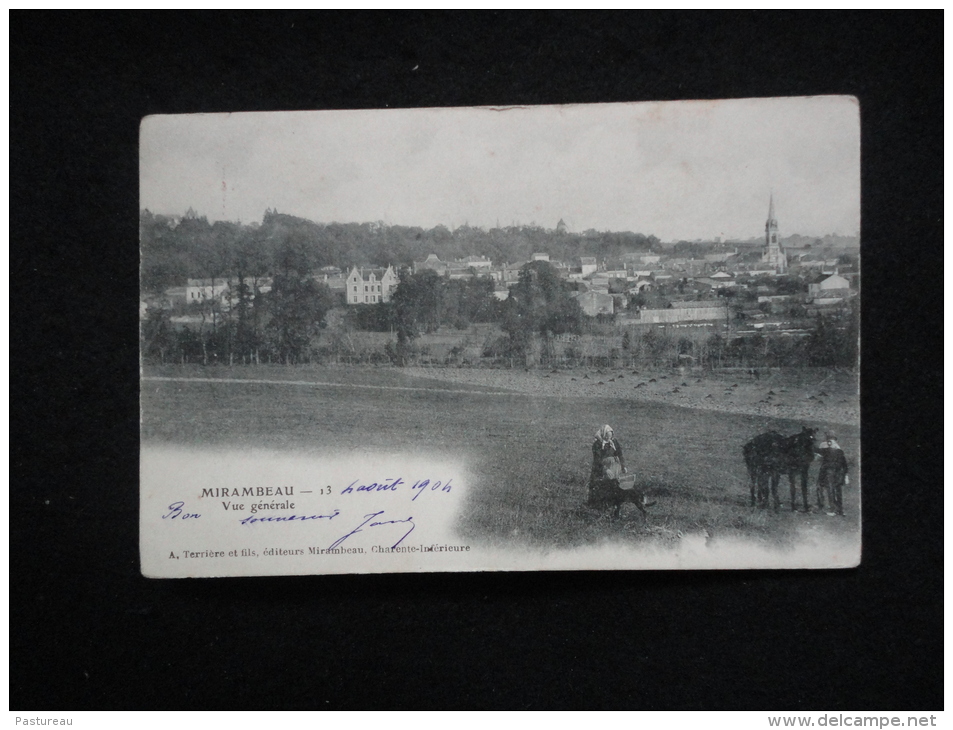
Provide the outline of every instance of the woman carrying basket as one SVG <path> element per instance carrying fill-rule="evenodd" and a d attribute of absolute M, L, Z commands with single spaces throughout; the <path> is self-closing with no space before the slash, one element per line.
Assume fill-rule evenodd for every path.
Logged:
<path fill-rule="evenodd" d="M 593 503 L 594 493 L 599 491 L 599 487 L 609 481 L 614 481 L 617 487 L 620 476 L 627 472 L 621 447 L 619 443 L 614 437 L 613 429 L 608 425 L 604 425 L 597 432 L 592 445 L 592 451 L 593 459 L 589 483 L 589 502 Z"/>

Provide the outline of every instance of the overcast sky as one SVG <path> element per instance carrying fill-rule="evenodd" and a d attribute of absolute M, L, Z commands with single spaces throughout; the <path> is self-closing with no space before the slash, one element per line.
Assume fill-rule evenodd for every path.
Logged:
<path fill-rule="evenodd" d="M 715 237 L 746 238 L 762 235 L 771 190 L 782 235 L 859 234 L 860 209 L 859 106 L 849 97 L 802 98 L 524 107 L 507 109 L 471 108 L 150 116 L 142 122 L 140 144 L 140 205 L 156 213 L 182 214 L 190 207 L 210 220 L 259 221 L 267 208 L 325 223 L 383 221 L 389 224 L 432 226 L 535 224 L 552 229 L 562 217 L 572 230 L 629 230 L 657 236 L 664 241 Z"/>

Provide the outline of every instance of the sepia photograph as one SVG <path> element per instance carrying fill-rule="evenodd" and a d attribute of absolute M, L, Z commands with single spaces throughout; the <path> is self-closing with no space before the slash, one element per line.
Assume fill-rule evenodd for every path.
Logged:
<path fill-rule="evenodd" d="M 81 710 L 110 725 L 133 713 L 176 711 L 184 726 L 251 710 L 277 712 L 292 726 L 359 710 L 455 712 L 611 711 L 628 727 L 710 720 L 745 727 L 892 725 L 929 728 L 943 705 L 943 307 L 934 305 L 943 280 L 943 25 L 934 13 L 743 11 L 311 11 L 10 14 L 10 282 L 25 290 L 10 297 L 9 706 L 16 724 L 79 724 Z"/>
<path fill-rule="evenodd" d="M 140 553 L 142 574 L 151 578 L 469 571 L 848 568 L 861 561 L 860 324 L 860 113 L 854 97 L 822 96 L 673 102 L 146 116 L 140 128 L 140 358 L 141 380 Z"/>

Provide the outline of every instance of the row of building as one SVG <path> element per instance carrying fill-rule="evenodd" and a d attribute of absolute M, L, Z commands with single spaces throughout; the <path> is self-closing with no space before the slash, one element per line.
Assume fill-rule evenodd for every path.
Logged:
<path fill-rule="evenodd" d="M 502 301 L 508 297 L 510 287 L 519 280 L 520 269 L 532 261 L 547 261 L 561 278 L 579 283 L 575 295 L 586 315 L 616 314 L 623 310 L 629 296 L 679 281 L 692 295 L 704 297 L 719 289 L 749 289 L 754 278 L 775 276 L 795 271 L 812 275 L 806 302 L 822 306 L 841 302 L 856 293 L 855 275 L 839 276 L 837 260 L 825 260 L 812 253 L 798 252 L 792 256 L 781 247 L 773 195 L 770 199 L 764 242 L 759 256 L 754 259 L 742 251 L 712 253 L 700 258 L 667 257 L 651 251 L 627 252 L 611 263 L 584 256 L 569 262 L 550 259 L 549 253 L 532 253 L 531 260 L 499 264 L 484 256 L 469 256 L 451 261 L 442 261 L 434 252 L 413 265 L 414 272 L 431 271 L 448 279 L 491 278 L 495 284 L 495 296 Z M 350 306 L 389 302 L 400 279 L 393 267 L 353 267 L 347 272 L 332 265 L 317 271 L 314 278 L 342 296 L 345 303 Z M 166 290 L 166 305 L 219 301 L 226 310 L 238 301 L 239 281 L 223 279 L 188 279 L 186 286 Z M 634 316 L 646 323 L 725 320 L 727 314 L 725 305 L 714 299 L 689 300 L 661 309 L 640 309 Z M 273 286 L 271 277 L 246 277 L 244 284 L 252 296 L 269 292 Z M 777 299 L 769 289 L 758 293 Z"/>
<path fill-rule="evenodd" d="M 593 268 L 584 273 L 559 266 L 554 267 L 567 279 L 580 282 L 586 292 L 608 294 L 611 286 L 623 286 L 626 292 L 638 292 L 676 280 L 690 282 L 696 291 L 715 290 L 738 287 L 740 280 L 774 273 L 769 270 L 756 269 L 737 272 L 718 271 L 707 276 L 688 275 L 686 271 L 621 269 L 600 271 L 595 263 L 583 263 L 580 268 Z M 400 280 L 393 267 L 355 267 L 346 275 L 335 267 L 325 267 L 314 278 L 343 294 L 347 305 L 370 304 L 389 301 Z M 188 279 L 186 286 L 169 288 L 164 294 L 169 301 L 193 304 L 215 300 L 233 304 L 238 301 L 238 280 L 234 278 Z M 506 299 L 509 285 L 518 281 L 518 273 L 526 262 L 499 268 L 483 267 L 476 273 L 453 276 L 443 273 L 449 278 L 491 277 L 497 284 L 497 298 Z M 842 296 L 851 289 L 850 277 L 838 275 L 835 268 L 809 287 L 810 298 L 821 296 L 823 291 L 828 296 Z M 272 277 L 245 277 L 245 286 L 251 295 L 268 293 L 272 287 Z M 432 256 L 424 262 L 416 270 L 430 269 L 436 257 Z"/>
<path fill-rule="evenodd" d="M 574 293 L 584 313 L 590 316 L 623 314 L 627 321 L 649 324 L 661 324 L 681 322 L 726 321 L 728 317 L 728 305 L 726 299 L 672 300 L 666 308 L 639 307 L 633 310 L 626 308 L 626 294 L 610 294 L 607 289 L 593 288 L 587 291 Z M 731 279 L 729 283 L 723 281 L 718 284 L 734 288 L 749 289 L 754 286 L 758 304 L 786 304 L 801 302 L 810 310 L 839 305 L 856 296 L 857 292 L 849 278 L 834 273 L 808 285 L 807 295 L 774 295 L 770 286 L 756 285 Z M 696 293 L 706 285 L 703 279 L 685 279 L 686 284 Z M 764 316 L 760 309 L 753 309 L 743 313 L 745 317 L 760 318 Z"/>
<path fill-rule="evenodd" d="M 392 266 L 384 268 L 353 268 L 346 277 L 337 267 L 326 267 L 314 276 L 315 280 L 328 285 L 332 290 L 344 294 L 346 303 L 350 305 L 375 303 L 389 301 L 399 281 Z M 235 276 L 205 279 L 188 279 L 186 285 L 167 289 L 159 304 L 171 307 L 179 304 L 190 305 L 215 301 L 223 305 L 226 309 L 237 304 L 240 296 L 240 282 Z M 250 298 L 270 292 L 273 286 L 273 278 L 268 276 L 258 277 L 245 277 L 244 284 Z"/>

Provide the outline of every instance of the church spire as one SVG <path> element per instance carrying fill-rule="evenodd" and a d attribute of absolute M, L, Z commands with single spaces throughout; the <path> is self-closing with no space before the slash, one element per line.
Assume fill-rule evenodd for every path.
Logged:
<path fill-rule="evenodd" d="M 772 192 L 769 199 L 769 207 L 768 218 L 765 225 L 765 248 L 761 261 L 774 268 L 780 275 L 787 271 L 787 257 L 781 246 L 780 241 L 778 222 L 776 218 Z"/>

